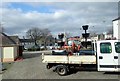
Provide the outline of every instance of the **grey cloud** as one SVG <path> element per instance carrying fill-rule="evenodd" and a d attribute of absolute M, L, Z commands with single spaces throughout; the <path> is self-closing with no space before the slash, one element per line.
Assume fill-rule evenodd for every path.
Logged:
<path fill-rule="evenodd" d="M 112 20 L 116 18 L 118 15 L 118 3 L 112 2 L 103 2 L 99 3 L 91 2 L 82 2 L 66 3 L 63 2 L 59 3 L 39 3 L 37 6 L 33 5 L 36 7 L 39 5 L 43 5 L 52 6 L 53 13 L 41 13 L 37 11 L 27 12 L 26 13 L 21 10 L 23 9 L 15 9 L 3 8 L 3 12 L 1 13 L 3 17 L 2 21 L 5 22 L 4 27 L 6 28 L 6 32 L 7 32 L 10 34 L 15 34 L 17 33 L 21 35 L 25 35 L 25 31 L 26 31 L 31 27 L 35 27 L 45 28 L 49 28 L 54 35 L 59 33 L 60 32 L 64 32 L 64 30 L 71 33 L 76 35 L 80 35 L 82 31 L 80 29 L 82 25 L 86 24 L 90 25 L 90 31 L 94 31 L 100 33 L 101 33 L 108 28 L 112 26 Z M 26 3 L 23 4 L 27 4 L 31 5 L 32 4 Z M 94 26 L 96 28 L 91 28 Z M 103 29 L 104 28 L 106 29 Z"/>

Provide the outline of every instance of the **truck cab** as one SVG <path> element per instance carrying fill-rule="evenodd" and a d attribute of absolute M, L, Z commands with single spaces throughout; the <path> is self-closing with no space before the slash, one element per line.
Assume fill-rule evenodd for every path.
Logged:
<path fill-rule="evenodd" d="M 120 71 L 120 40 L 100 40 L 102 41 L 97 41 L 97 50 L 96 48 L 97 52 L 96 51 L 97 55 L 96 53 L 97 57 L 97 66 L 98 68 L 97 67 L 98 71 L 104 71 L 106 72 L 109 71 L 110 72 L 111 71 L 112 72 L 116 72 Z"/>

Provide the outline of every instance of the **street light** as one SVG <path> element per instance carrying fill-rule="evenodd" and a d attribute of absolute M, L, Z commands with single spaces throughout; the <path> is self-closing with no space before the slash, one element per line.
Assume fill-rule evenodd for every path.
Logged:
<path fill-rule="evenodd" d="M 85 30 L 85 33 L 82 34 L 85 39 L 85 42 L 87 42 L 87 38 L 89 37 L 89 33 L 87 33 L 88 27 L 88 25 L 81 26 L 83 27 L 83 30 Z"/>
<path fill-rule="evenodd" d="M 82 35 L 85 39 L 85 46 L 87 49 L 87 38 L 89 37 L 89 33 L 87 33 L 88 27 L 88 25 L 83 25 L 82 27 L 84 31 L 85 29 L 85 33 L 82 33 Z"/>
<path fill-rule="evenodd" d="M 2 46 L 0 49 L 0 73 L 2 70 Z"/>

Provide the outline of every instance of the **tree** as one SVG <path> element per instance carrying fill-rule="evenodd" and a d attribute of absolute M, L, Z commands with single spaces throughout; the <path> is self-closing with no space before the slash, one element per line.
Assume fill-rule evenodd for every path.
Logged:
<path fill-rule="evenodd" d="M 37 40 L 41 37 L 42 33 L 40 29 L 38 28 L 33 28 L 29 29 L 26 33 L 26 37 L 30 39 L 34 40 L 36 46 L 37 44 Z"/>
<path fill-rule="evenodd" d="M 44 40 L 46 44 L 46 40 L 48 36 L 50 33 L 49 29 L 42 29 L 35 27 L 30 29 L 26 32 L 26 37 L 30 39 L 34 40 L 35 44 L 36 45 L 37 45 L 37 41 L 41 39 L 41 38 L 44 39 Z"/>
<path fill-rule="evenodd" d="M 42 37 L 41 37 L 44 41 L 44 45 L 46 49 L 46 47 L 47 42 L 49 42 L 52 36 L 50 32 L 51 31 L 47 29 L 43 29 L 42 32 Z"/>

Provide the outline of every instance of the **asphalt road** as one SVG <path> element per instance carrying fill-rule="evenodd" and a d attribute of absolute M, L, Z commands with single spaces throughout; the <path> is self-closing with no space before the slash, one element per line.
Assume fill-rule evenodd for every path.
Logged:
<path fill-rule="evenodd" d="M 3 74 L 2 78 L 5 79 L 116 79 L 120 78 L 117 76 L 120 75 L 120 73 L 108 73 L 93 71 L 88 70 L 87 72 L 87 70 L 83 71 L 78 71 L 65 76 L 60 76 L 56 73 L 51 70 L 48 70 L 44 67 L 46 67 L 46 64 L 43 64 L 42 61 L 41 57 L 41 53 L 37 52 L 38 53 L 33 52 L 35 53 L 29 53 L 25 52 L 23 56 L 25 58 L 21 61 L 18 61 L 13 64 L 11 68 L 7 69 Z"/>

